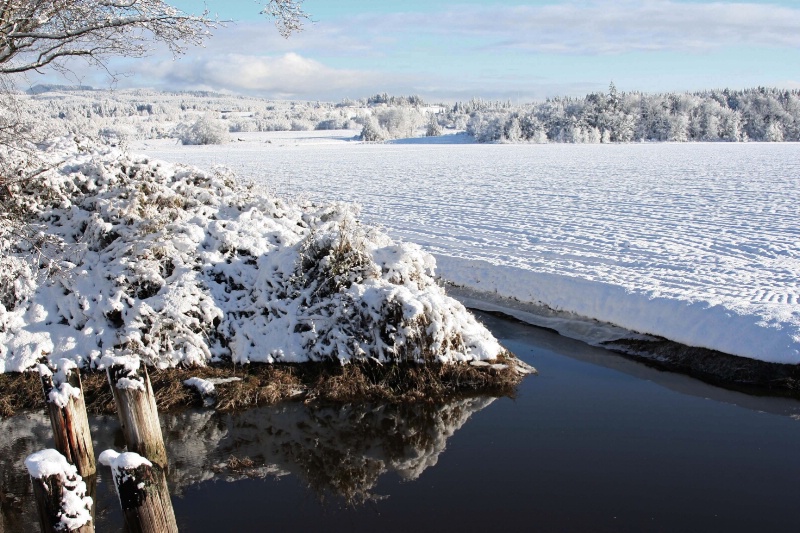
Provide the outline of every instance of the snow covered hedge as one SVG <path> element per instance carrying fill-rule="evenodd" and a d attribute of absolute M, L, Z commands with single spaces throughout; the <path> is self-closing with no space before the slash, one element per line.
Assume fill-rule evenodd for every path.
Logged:
<path fill-rule="evenodd" d="M 35 182 L 16 184 L 11 196 L 18 209 L 31 213 L 42 232 L 30 240 L 5 231 L 0 240 L 0 372 L 26 370 L 44 354 L 55 360 L 66 356 L 79 364 L 97 366 L 104 353 L 133 354 L 158 367 L 226 360 L 280 362 L 375 360 L 380 361 L 452 362 L 494 359 L 504 350 L 485 328 L 433 281 L 434 259 L 414 244 L 394 242 L 381 232 L 360 225 L 355 208 L 341 203 L 321 206 L 289 203 L 234 183 L 232 176 L 149 160 L 112 149 L 60 139 L 42 155 L 54 165 Z"/>

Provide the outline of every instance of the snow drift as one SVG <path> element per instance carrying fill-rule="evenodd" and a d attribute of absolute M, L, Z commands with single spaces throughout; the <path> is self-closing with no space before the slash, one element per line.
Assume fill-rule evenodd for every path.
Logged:
<path fill-rule="evenodd" d="M 452 362 L 494 359 L 504 350 L 486 329 L 434 282 L 435 260 L 416 245 L 395 242 L 379 231 L 360 225 L 355 208 L 345 204 L 322 205 L 290 203 L 234 183 L 230 175 L 137 158 L 116 150 L 61 138 L 41 154 L 52 166 L 35 181 L 15 185 L 12 198 L 20 210 L 35 214 L 38 234 L 23 239 L 13 232 L 3 233 L 0 266 L 0 372 L 27 370 L 43 356 L 97 367 L 103 354 L 132 354 L 157 367 L 231 360 L 238 363 L 371 360 L 380 361 Z"/>

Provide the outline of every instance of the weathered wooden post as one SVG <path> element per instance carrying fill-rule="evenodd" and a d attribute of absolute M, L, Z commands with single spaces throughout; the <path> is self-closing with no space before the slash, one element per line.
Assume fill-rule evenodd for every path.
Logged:
<path fill-rule="evenodd" d="M 76 466 L 79 474 L 85 479 L 95 475 L 96 469 L 95 458 L 80 376 L 77 366 L 72 360 L 62 359 L 57 364 L 57 370 L 55 374 L 46 365 L 40 364 L 39 369 L 44 394 L 54 436 L 56 449 L 63 454 L 68 462 Z"/>
<path fill-rule="evenodd" d="M 108 378 L 117 409 L 121 426 L 129 451 L 135 452 L 166 470 L 168 463 L 167 455 L 160 426 L 155 398 L 147 370 L 141 365 L 138 356 L 104 356 L 102 362 L 106 365 Z"/>
<path fill-rule="evenodd" d="M 63 532 L 94 533 L 94 526 L 91 510 L 93 505 L 92 499 L 86 495 L 86 486 L 74 465 L 69 464 L 64 456 L 54 449 L 46 449 L 31 455 L 24 461 L 31 477 L 34 493 L 38 508 L 41 529 L 43 533 Z"/>
<path fill-rule="evenodd" d="M 164 470 L 138 454 L 132 452 L 120 453 L 113 450 L 105 450 L 99 457 L 100 463 L 111 467 L 114 482 L 128 529 L 132 533 L 177 533 L 178 529 L 166 481 Z"/>

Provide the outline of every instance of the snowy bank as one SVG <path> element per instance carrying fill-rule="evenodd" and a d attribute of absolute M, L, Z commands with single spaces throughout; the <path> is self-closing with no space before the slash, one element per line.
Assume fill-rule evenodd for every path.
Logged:
<path fill-rule="evenodd" d="M 625 338 L 642 338 L 642 334 L 657 335 L 682 344 L 710 349 L 767 362 L 794 364 L 800 363 L 800 311 L 788 309 L 768 315 L 745 304 L 737 306 L 715 304 L 702 300 L 684 300 L 656 295 L 654 291 L 628 289 L 613 284 L 577 277 L 556 275 L 485 262 L 437 256 L 440 275 L 460 287 L 465 302 L 471 307 L 486 310 L 500 310 L 533 324 L 551 328 L 567 336 L 597 345 Z M 602 318 L 602 324 L 591 318 Z"/>
<path fill-rule="evenodd" d="M 24 241 L 8 231 L 2 234 L 0 273 L 0 372 L 29 370 L 45 354 L 52 362 L 65 357 L 81 365 L 100 366 L 103 355 L 130 354 L 161 368 L 182 364 L 201 365 L 214 361 L 259 362 L 351 361 L 452 363 L 495 359 L 505 350 L 457 301 L 447 296 L 434 280 L 435 260 L 416 245 L 394 242 L 381 232 L 361 225 L 353 207 L 343 204 L 322 205 L 290 203 L 235 184 L 232 176 L 135 157 L 119 151 L 62 139 L 40 155 L 53 165 L 34 182 L 19 184 L 12 197 L 20 210 L 34 214 L 38 236 Z"/>
<path fill-rule="evenodd" d="M 800 363 L 800 235 L 797 223 L 797 207 L 800 203 L 800 151 L 797 144 L 729 143 L 598 145 L 383 145 L 348 143 L 280 148 L 276 132 L 268 149 L 254 141 L 197 150 L 149 141 L 142 149 L 169 160 L 187 160 L 204 167 L 223 160 L 241 176 L 288 195 L 362 203 L 364 221 L 384 223 L 391 236 L 416 243 L 436 256 L 440 277 L 493 296 L 497 292 L 534 307 L 543 306 L 694 346 L 771 362 Z"/>

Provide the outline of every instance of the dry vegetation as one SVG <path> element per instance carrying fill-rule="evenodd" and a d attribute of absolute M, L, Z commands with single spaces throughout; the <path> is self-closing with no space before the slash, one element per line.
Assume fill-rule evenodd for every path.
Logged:
<path fill-rule="evenodd" d="M 166 411 L 185 406 L 202 406 L 203 398 L 193 389 L 182 384 L 192 376 L 205 379 L 237 377 L 241 380 L 217 385 L 215 408 L 222 411 L 236 411 L 291 399 L 313 402 L 351 403 L 356 402 L 433 403 L 455 398 L 481 394 L 496 396 L 512 396 L 523 376 L 517 370 L 514 363 L 503 368 L 475 367 L 468 364 L 425 364 L 407 363 L 382 365 L 374 362 L 361 362 L 345 365 L 334 363 L 273 364 L 227 365 L 160 370 L 148 369 L 159 410 Z M 20 409 L 39 409 L 45 407 L 39 376 L 33 372 L 0 374 L 0 416 L 10 416 Z M 91 413 L 114 413 L 115 408 L 105 371 L 83 372 L 82 379 L 87 410 Z M 502 355 L 497 362 L 502 364 L 505 359 Z"/>

